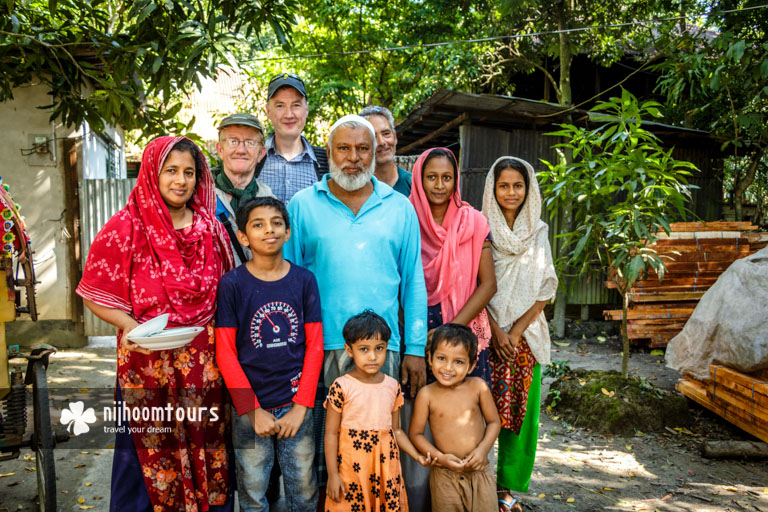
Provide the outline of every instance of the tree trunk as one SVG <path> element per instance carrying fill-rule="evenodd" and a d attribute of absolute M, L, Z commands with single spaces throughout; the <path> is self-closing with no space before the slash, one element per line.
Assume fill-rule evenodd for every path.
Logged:
<path fill-rule="evenodd" d="M 554 307 L 553 328 L 555 337 L 561 339 L 565 337 L 565 312 L 567 299 L 561 283 L 556 292 Z"/>
<path fill-rule="evenodd" d="M 743 177 L 739 177 L 739 173 L 736 174 L 738 178 L 735 182 L 733 192 L 733 202 L 735 213 L 735 221 L 743 221 L 743 204 L 745 191 L 754 181 L 760 162 L 765 152 L 765 148 L 759 148 L 752 156 L 749 166 Z"/>
<path fill-rule="evenodd" d="M 747 441 L 705 441 L 701 447 L 702 456 L 708 458 L 737 458 L 760 459 L 768 459 L 768 443 Z"/>
<path fill-rule="evenodd" d="M 559 32 L 559 57 L 560 75 L 559 79 L 560 89 L 560 105 L 568 107 L 572 105 L 572 97 L 570 72 L 572 59 L 570 44 L 570 39 L 568 33 L 562 32 L 568 28 L 567 23 L 566 1 L 562 1 L 557 10 L 557 23 Z"/>
<path fill-rule="evenodd" d="M 559 81 L 559 97 L 561 106 L 570 107 L 572 103 L 570 72 L 572 57 L 570 47 L 569 34 L 560 32 L 559 37 L 560 54 L 559 59 L 560 74 Z M 554 317 L 553 322 L 555 335 L 561 338 L 565 336 L 565 313 L 567 298 L 564 289 L 564 283 L 561 283 L 556 295 Z M 560 217 L 558 224 L 559 233 L 566 233 L 571 231 L 570 213 L 566 211 L 557 212 Z M 558 29 L 563 30 L 567 29 L 566 16 L 566 0 L 562 0 L 556 12 Z M 572 155 L 565 151 L 564 156 L 567 164 L 572 163 Z M 563 122 L 571 123 L 570 114 Z M 562 243 L 558 245 L 558 254 L 562 249 L 563 245 Z"/>
<path fill-rule="evenodd" d="M 626 290 L 621 293 L 623 299 L 622 308 L 621 333 L 622 335 L 622 377 L 626 379 L 628 375 L 629 351 L 628 322 L 627 318 L 628 314 L 629 292 L 630 291 Z"/>

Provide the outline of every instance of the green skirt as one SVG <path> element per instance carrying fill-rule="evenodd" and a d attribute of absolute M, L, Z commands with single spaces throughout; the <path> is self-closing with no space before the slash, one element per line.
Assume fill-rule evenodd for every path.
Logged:
<path fill-rule="evenodd" d="M 498 438 L 498 454 L 497 481 L 498 485 L 506 489 L 519 492 L 527 492 L 532 474 L 537 446 L 541 398 L 541 364 L 535 364 L 533 371 L 533 378 L 531 383 L 527 400 L 527 410 L 519 435 L 510 430 L 502 428 Z"/>

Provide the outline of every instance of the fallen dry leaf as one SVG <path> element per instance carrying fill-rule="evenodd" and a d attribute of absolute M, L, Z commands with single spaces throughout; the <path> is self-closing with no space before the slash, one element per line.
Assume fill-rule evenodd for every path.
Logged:
<path fill-rule="evenodd" d="M 632 449 L 632 446 L 628 444 L 624 446 L 626 447 L 625 448 L 629 451 L 633 450 Z"/>
<path fill-rule="evenodd" d="M 81 468 L 87 466 L 84 464 L 79 464 L 75 466 L 73 467 L 75 468 Z"/>
<path fill-rule="evenodd" d="M 601 490 L 606 491 L 611 491 L 615 490 L 615 489 L 608 487 L 602 487 Z"/>
<path fill-rule="evenodd" d="M 546 497 L 546 494 L 544 493 L 542 493 L 538 495 L 538 498 L 542 498 Z M 766 489 L 766 490 L 768 494 L 768 489 Z"/>
<path fill-rule="evenodd" d="M 83 497 L 79 497 L 77 500 L 78 505 L 79 504 L 81 504 L 85 503 L 85 499 Z"/>
<path fill-rule="evenodd" d="M 601 388 L 602 393 L 607 396 L 612 398 L 614 396 L 615 392 L 613 391 L 609 391 L 605 388 Z"/>
<path fill-rule="evenodd" d="M 92 483 L 87 481 L 83 484 L 87 487 L 89 487 L 93 484 Z"/>
<path fill-rule="evenodd" d="M 88 393 L 89 391 L 89 389 L 87 388 L 82 388 L 78 391 L 81 393 Z"/>
<path fill-rule="evenodd" d="M 738 489 L 731 487 L 726 487 L 726 490 L 729 491 L 734 492 L 738 492 Z"/>
<path fill-rule="evenodd" d="M 558 346 L 563 347 L 567 347 L 571 345 L 571 343 L 569 342 L 564 342 L 552 341 Z"/>
<path fill-rule="evenodd" d="M 89 505 L 81 505 L 79 508 L 82 510 L 89 510 L 95 508 L 95 506 Z"/>
<path fill-rule="evenodd" d="M 575 502 L 575 499 L 571 497 L 569 497 L 566 501 L 567 503 L 571 503 Z"/>
<path fill-rule="evenodd" d="M 0 474 L 0 478 L 13 476 L 16 474 L 13 472 L 10 473 Z M 768 491 L 768 489 L 765 490 Z"/>
<path fill-rule="evenodd" d="M 35 472 L 36 470 L 36 468 L 32 467 L 25 467 L 24 469 L 29 472 Z"/>

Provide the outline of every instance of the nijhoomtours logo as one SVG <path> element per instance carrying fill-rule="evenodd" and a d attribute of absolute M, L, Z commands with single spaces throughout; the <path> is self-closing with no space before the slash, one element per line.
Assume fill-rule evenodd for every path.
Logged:
<path fill-rule="evenodd" d="M 209 425 L 221 421 L 223 413 L 218 406 L 209 407 L 193 405 L 186 406 L 176 403 L 166 403 L 162 405 L 134 404 L 129 404 L 122 400 L 112 399 L 110 405 L 103 404 L 99 415 L 93 407 L 86 408 L 84 401 L 68 402 L 62 407 L 59 422 L 64 425 L 69 433 L 76 437 L 89 432 L 93 433 L 94 429 L 101 430 L 107 434 L 123 433 L 153 435 L 162 434 L 173 434 L 183 425 Z"/>
<path fill-rule="evenodd" d="M 60 423 L 67 426 L 67 431 L 77 436 L 81 434 L 86 433 L 90 430 L 89 424 L 96 422 L 97 419 L 93 408 L 84 409 L 84 403 L 81 401 L 69 403 L 69 408 L 61 411 Z"/>
<path fill-rule="evenodd" d="M 220 418 L 218 407 L 191 406 L 185 407 L 168 403 L 163 406 L 130 405 L 120 400 L 115 400 L 112 407 L 104 407 L 103 412 L 103 421 L 114 423 L 114 426 L 105 426 L 105 432 L 111 433 L 124 432 L 128 425 L 130 433 L 143 432 L 149 434 L 170 433 L 173 429 L 173 425 L 179 423 L 218 422 Z"/>

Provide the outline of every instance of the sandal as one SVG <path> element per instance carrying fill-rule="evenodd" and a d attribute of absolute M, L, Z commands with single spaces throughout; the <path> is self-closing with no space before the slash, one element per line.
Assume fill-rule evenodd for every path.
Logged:
<path fill-rule="evenodd" d="M 522 508 L 518 503 L 518 499 L 512 496 L 510 501 L 506 501 L 502 499 L 498 499 L 499 507 L 499 512 L 514 512 L 520 510 L 521 512 Z"/>

